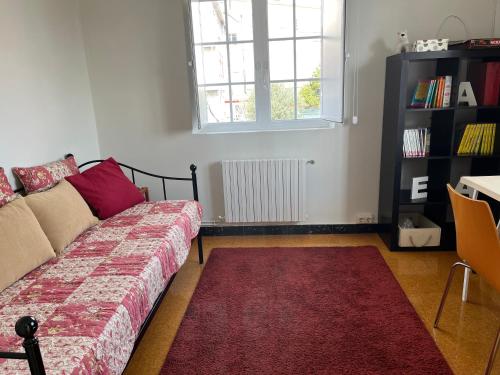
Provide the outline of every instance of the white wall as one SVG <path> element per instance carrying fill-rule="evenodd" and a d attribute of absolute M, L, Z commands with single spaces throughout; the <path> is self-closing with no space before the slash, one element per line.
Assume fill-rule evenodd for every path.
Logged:
<path fill-rule="evenodd" d="M 65 153 L 72 152 L 81 160 L 99 156 L 95 118 L 93 110 L 79 15 L 78 0 L 0 0 L 0 165 L 10 173 L 10 168 L 14 166 L 30 166 L 61 158 Z M 14 182 L 11 174 L 9 179 Z"/>
<path fill-rule="evenodd" d="M 500 37 L 500 1 L 496 0 L 492 0 L 495 4 L 496 7 L 494 25 L 494 33 L 493 37 L 497 37 L 496 38 Z"/>
<path fill-rule="evenodd" d="M 182 0 L 80 0 L 82 21 L 100 145 L 103 156 L 112 155 L 122 160 L 153 171 L 186 174 L 189 163 L 194 162 L 199 166 L 201 200 L 205 207 L 205 221 L 211 221 L 224 213 L 219 160 L 228 158 L 300 157 L 316 160 L 316 165 L 309 167 L 308 194 L 309 223 L 348 223 L 354 221 L 356 212 L 377 212 L 385 62 L 385 57 L 393 53 L 397 31 L 407 29 L 411 39 L 434 37 L 441 22 L 448 14 L 461 16 L 467 24 L 471 38 L 491 35 L 496 5 L 493 0 L 421 0 L 363 0 L 355 3 L 348 0 L 348 6 L 352 9 L 358 7 L 360 30 L 358 37 L 360 72 L 359 124 L 331 130 L 219 135 L 192 135 L 185 46 Z M 445 25 L 442 36 L 458 39 L 464 38 L 462 25 L 452 21 Z M 349 112 L 351 92 L 348 79 L 347 104 Z M 354 18 L 350 17 L 351 36 L 353 32 Z"/>

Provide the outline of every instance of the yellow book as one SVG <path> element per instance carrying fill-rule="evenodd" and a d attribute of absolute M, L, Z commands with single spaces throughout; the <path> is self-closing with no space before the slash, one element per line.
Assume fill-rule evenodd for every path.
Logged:
<path fill-rule="evenodd" d="M 490 154 L 493 155 L 494 151 L 495 138 L 496 132 L 496 122 L 495 124 L 491 124 L 493 125 L 492 128 L 491 145 L 490 150 Z"/>
<path fill-rule="evenodd" d="M 463 143 L 465 136 L 465 135 L 467 131 L 467 126 L 466 126 L 463 131 L 462 136 L 460 139 L 460 140 L 457 151 L 457 155 L 460 155 L 463 147 Z"/>
<path fill-rule="evenodd" d="M 488 128 L 489 124 L 482 124 L 481 126 L 483 130 L 482 131 L 482 140 L 481 138 L 480 152 L 479 150 L 480 155 L 486 155 L 486 151 L 488 135 Z"/>
<path fill-rule="evenodd" d="M 476 131 L 474 140 L 472 145 L 471 152 L 472 155 L 477 155 L 479 150 L 479 146 L 481 141 L 481 128 L 482 130 L 481 124 L 476 124 L 475 127 L 476 127 Z"/>
<path fill-rule="evenodd" d="M 469 130 L 467 134 L 467 138 L 465 138 L 463 153 L 466 156 L 469 149 L 469 145 L 471 141 L 472 137 L 472 135 L 474 132 L 474 125 L 470 124 L 468 124 Z"/>
<path fill-rule="evenodd" d="M 465 148 L 469 134 L 471 130 L 471 125 L 469 124 L 467 124 L 465 128 L 465 130 L 462 136 L 459 146 L 457 154 L 459 155 L 463 155 L 465 152 Z"/>
<path fill-rule="evenodd" d="M 490 133 L 490 124 L 485 124 L 483 125 L 484 129 L 483 140 L 481 143 L 481 155 L 488 155 L 488 145 L 490 137 L 489 135 Z"/>
<path fill-rule="evenodd" d="M 474 149 L 474 155 L 479 155 L 480 153 L 482 140 L 483 136 L 484 128 L 484 124 L 478 124 L 478 133 Z"/>
<path fill-rule="evenodd" d="M 494 124 L 488 124 L 488 135 L 487 150 L 486 154 L 489 155 L 491 155 L 493 150 L 492 146 L 493 144 L 493 130 Z"/>
<path fill-rule="evenodd" d="M 482 155 L 489 155 L 490 144 L 491 128 L 491 124 L 486 124 L 485 127 L 482 145 Z"/>
<path fill-rule="evenodd" d="M 476 125 L 472 124 L 470 125 L 472 130 L 470 130 L 468 138 L 467 138 L 465 147 L 464 154 L 467 155 L 471 154 L 475 137 L 477 130 Z"/>
<path fill-rule="evenodd" d="M 481 130 L 481 139 L 479 141 L 479 149 L 477 151 L 478 154 L 481 155 L 483 154 L 483 150 L 484 136 L 485 135 L 484 132 L 485 129 L 484 124 L 480 124 L 479 126 Z"/>
<path fill-rule="evenodd" d="M 474 126 L 473 136 L 472 136 L 468 151 L 469 156 L 470 155 L 474 155 L 477 141 L 479 134 L 479 128 L 478 124 L 474 124 L 473 126 Z"/>

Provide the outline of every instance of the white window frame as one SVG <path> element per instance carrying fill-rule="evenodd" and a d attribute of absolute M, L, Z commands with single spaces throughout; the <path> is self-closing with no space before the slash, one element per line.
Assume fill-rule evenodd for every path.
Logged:
<path fill-rule="evenodd" d="M 296 86 L 299 81 L 311 81 L 311 79 L 296 79 L 296 62 L 297 56 L 295 46 L 296 41 L 302 39 L 315 39 L 311 37 L 296 37 L 296 18 L 294 14 L 293 37 L 283 38 L 268 38 L 268 21 L 267 0 L 252 0 L 252 6 L 254 57 L 254 74 L 256 121 L 246 122 L 247 121 L 213 123 L 201 124 L 199 109 L 198 87 L 195 62 L 195 47 L 192 24 L 191 7 L 191 0 L 184 0 L 188 66 L 192 112 L 193 134 L 214 134 L 298 130 L 307 130 L 328 129 L 336 127 L 339 123 L 324 118 L 281 120 L 271 120 L 271 99 L 269 61 L 269 42 L 276 40 L 294 40 L 294 80 L 283 80 L 283 82 L 294 82 L 294 95 L 296 96 Z M 345 0 L 340 0 L 343 4 L 342 31 L 341 37 L 344 48 L 343 52 L 342 92 L 344 92 L 345 60 Z M 231 99 L 231 84 L 230 57 L 228 52 L 228 82 L 221 85 L 228 85 Z M 229 46 L 228 41 L 219 43 L 209 43 L 212 44 L 220 44 Z M 295 98 L 295 113 L 297 113 L 297 98 Z M 226 35 L 228 35 L 227 24 L 227 11 L 226 14 Z M 344 95 L 342 95 L 342 109 L 344 106 Z M 230 109 L 232 115 L 233 107 L 231 102 Z M 323 42 L 323 34 L 319 37 Z M 323 84 L 323 76 L 319 79 Z M 323 106 L 323 96 L 320 104 Z M 258 13 L 261 17 L 254 17 Z M 320 73 L 323 73 L 323 65 Z M 294 1 L 294 11 L 295 13 L 295 0 Z"/>

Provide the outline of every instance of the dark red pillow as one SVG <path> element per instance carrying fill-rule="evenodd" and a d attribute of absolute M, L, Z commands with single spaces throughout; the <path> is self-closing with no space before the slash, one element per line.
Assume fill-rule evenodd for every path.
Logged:
<path fill-rule="evenodd" d="M 105 219 L 115 215 L 139 203 L 146 200 L 139 190 L 125 175 L 118 164 L 113 158 L 109 158 L 101 163 L 79 174 L 66 177 L 66 180 L 70 182 L 93 210 L 100 219 Z"/>

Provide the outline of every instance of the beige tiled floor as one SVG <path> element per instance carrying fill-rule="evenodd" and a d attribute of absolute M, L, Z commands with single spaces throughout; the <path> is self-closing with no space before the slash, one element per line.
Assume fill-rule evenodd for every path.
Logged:
<path fill-rule="evenodd" d="M 451 264 L 457 260 L 455 252 L 417 252 L 401 253 L 389 252 L 376 234 L 362 234 L 360 235 L 306 235 L 272 236 L 216 237 L 204 237 L 205 257 L 209 256 L 211 249 L 218 247 L 324 246 L 346 246 L 373 245 L 377 246 L 411 302 L 456 374 L 463 375 L 482 374 L 500 322 L 500 295 L 476 275 L 472 275 L 468 303 L 462 304 L 460 300 L 462 271 L 458 272 L 447 302 L 442 318 L 439 330 L 433 330 L 432 325 L 435 313 Z M 197 262 L 197 250 L 194 244 L 189 258 L 178 274 L 128 366 L 125 374 L 157 374 L 167 354 L 203 268 Z M 500 354 L 493 373 L 500 374 Z"/>

